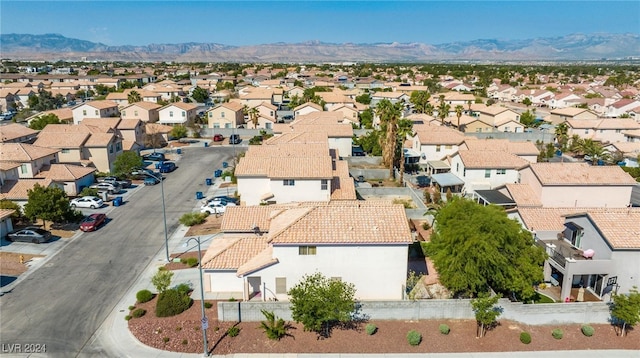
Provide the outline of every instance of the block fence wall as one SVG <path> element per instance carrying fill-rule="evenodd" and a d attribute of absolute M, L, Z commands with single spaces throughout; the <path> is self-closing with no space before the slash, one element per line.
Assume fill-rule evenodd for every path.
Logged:
<path fill-rule="evenodd" d="M 608 305 L 602 302 L 564 303 L 544 304 L 530 304 L 514 303 L 502 298 L 497 305 L 503 309 L 499 319 L 506 319 L 532 325 L 603 323 L 609 323 L 610 315 Z M 417 320 L 440 319 L 475 319 L 469 300 L 452 300 L 387 301 L 365 301 L 359 302 L 358 316 L 374 320 Z M 218 316 L 221 321 L 234 321 L 257 322 L 264 320 L 261 310 L 273 311 L 277 316 L 287 320 L 292 320 L 289 302 L 218 302 Z"/>

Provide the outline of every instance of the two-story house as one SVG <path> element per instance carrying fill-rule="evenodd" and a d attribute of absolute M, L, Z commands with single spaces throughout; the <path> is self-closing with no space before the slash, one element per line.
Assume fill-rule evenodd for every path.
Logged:
<path fill-rule="evenodd" d="M 121 119 L 138 119 L 144 122 L 153 123 L 159 121 L 159 110 L 163 106 L 153 102 L 149 102 L 144 101 L 140 102 L 133 103 L 123 107 L 120 112 Z"/>
<path fill-rule="evenodd" d="M 191 123 L 196 119 L 198 106 L 192 103 L 176 102 L 175 103 L 171 103 L 159 109 L 158 112 L 159 123 L 161 124 L 173 126 L 178 124 L 182 125 L 186 125 L 187 123 Z"/>
<path fill-rule="evenodd" d="M 463 192 L 470 193 L 476 190 L 484 190 L 493 189 L 508 183 L 517 183 L 519 179 L 519 170 L 528 165 L 529 161 L 509 152 L 497 150 L 460 150 L 452 155 L 450 161 L 451 169 L 451 173 L 464 181 L 464 185 Z"/>
<path fill-rule="evenodd" d="M 5 143 L 26 143 L 31 144 L 36 138 L 38 132 L 23 125 L 15 123 L 11 123 L 11 124 L 0 126 L 0 142 Z"/>
<path fill-rule="evenodd" d="M 598 115 L 594 112 L 588 109 L 571 107 L 563 108 L 554 109 L 550 111 L 549 121 L 556 125 L 564 122 L 568 120 L 598 120 Z"/>
<path fill-rule="evenodd" d="M 505 139 L 478 139 L 474 137 L 466 137 L 463 144 L 459 149 L 474 151 L 489 151 L 494 150 L 507 152 L 515 155 L 532 163 L 536 163 L 540 151 L 533 142 L 516 142 Z"/>
<path fill-rule="evenodd" d="M 609 143 L 625 141 L 626 140 L 624 132 L 628 131 L 632 131 L 640 129 L 640 125 L 634 120 L 630 118 L 604 118 L 606 119 L 588 120 L 567 120 L 568 132 L 569 136 L 577 135 L 581 138 L 586 139 L 591 139 L 602 142 L 609 142 Z"/>
<path fill-rule="evenodd" d="M 104 118 L 115 117 L 119 116 L 118 104 L 116 102 L 104 100 L 99 100 L 97 101 L 93 101 L 82 103 L 72 108 L 73 118 L 73 124 L 79 124 L 83 120 L 87 118 Z"/>
<path fill-rule="evenodd" d="M 210 109 L 206 112 L 207 124 L 208 128 L 236 128 L 244 124 L 245 121 L 243 111 L 243 105 L 238 102 L 224 102 Z"/>
<path fill-rule="evenodd" d="M 336 150 L 339 157 L 346 157 L 351 156 L 353 143 L 353 128 L 350 123 L 342 123 L 342 118 L 339 113 L 331 112 L 314 112 L 309 114 L 297 116 L 295 121 L 287 124 L 275 124 L 273 131 L 276 136 L 280 134 L 287 133 L 313 132 L 318 133 L 325 133 L 328 139 L 329 149 Z"/>
<path fill-rule="evenodd" d="M 61 150 L 23 143 L 0 143 L 0 154 L 1 152 L 0 162 L 6 163 L 19 164 L 18 178 L 34 178 L 36 174 L 40 172 L 44 166 L 48 166 L 54 163 L 58 162 L 58 153 Z"/>
<path fill-rule="evenodd" d="M 465 140 L 465 136 L 458 131 L 448 127 L 435 125 L 416 125 L 413 128 L 415 134 L 411 140 L 412 144 L 412 151 L 419 154 L 420 158 L 418 164 L 426 169 L 429 175 L 441 172 L 443 171 L 443 164 L 447 164 L 442 160 L 457 152 Z"/>

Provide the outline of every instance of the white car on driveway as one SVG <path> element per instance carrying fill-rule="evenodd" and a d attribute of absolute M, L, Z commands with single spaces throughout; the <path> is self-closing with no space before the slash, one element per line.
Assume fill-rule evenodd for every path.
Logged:
<path fill-rule="evenodd" d="M 85 196 L 77 198 L 70 200 L 70 206 L 73 208 L 88 208 L 95 209 L 99 208 L 103 206 L 103 202 L 100 198 L 92 196 Z"/>
<path fill-rule="evenodd" d="M 104 182 L 100 182 L 92 185 L 88 188 L 96 189 L 100 192 L 108 192 L 109 194 L 113 194 L 121 192 L 121 188 L 118 184 L 117 186 L 109 183 Z"/>
<path fill-rule="evenodd" d="M 211 214 L 222 214 L 226 211 L 226 207 L 229 206 L 236 206 L 236 205 L 232 203 L 228 203 L 225 205 L 219 201 L 212 201 L 207 204 L 202 206 L 201 208 L 201 212 L 206 213 L 204 212 Z"/>

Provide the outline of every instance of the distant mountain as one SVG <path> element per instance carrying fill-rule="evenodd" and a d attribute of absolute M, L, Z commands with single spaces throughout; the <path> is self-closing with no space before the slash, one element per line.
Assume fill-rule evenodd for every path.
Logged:
<path fill-rule="evenodd" d="M 475 41 L 447 43 L 434 45 L 419 43 L 385 43 L 363 44 L 346 43 L 340 44 L 311 41 L 300 43 L 279 43 L 245 46 L 234 46 L 212 43 L 152 44 L 144 46 L 113 46 L 65 37 L 59 34 L 32 35 L 28 34 L 0 34 L 0 46 L 2 57 L 29 60 L 78 60 L 83 57 L 89 60 L 156 61 L 190 62 L 195 61 L 218 62 L 415 62 L 442 61 L 543 61 L 611 59 L 633 57 L 640 58 L 640 34 L 617 34 L 597 33 L 592 34 L 573 34 L 560 37 L 513 40 L 480 39 Z"/>

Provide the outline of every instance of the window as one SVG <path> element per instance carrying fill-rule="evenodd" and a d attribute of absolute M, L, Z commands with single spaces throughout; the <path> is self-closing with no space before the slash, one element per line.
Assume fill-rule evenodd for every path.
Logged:
<path fill-rule="evenodd" d="M 126 115 L 126 111 L 122 111 L 122 116 L 125 117 Z"/>
<path fill-rule="evenodd" d="M 87 111 L 85 110 L 83 110 L 83 116 L 86 116 L 87 115 Z"/>
<path fill-rule="evenodd" d="M 452 145 L 445 145 L 445 149 L 449 150 L 452 149 Z"/>
<path fill-rule="evenodd" d="M 316 246 L 300 246 L 299 249 L 299 255 L 316 255 Z"/>
<path fill-rule="evenodd" d="M 20 171 L 21 169 L 21 174 L 25 174 L 28 173 L 27 164 L 21 164 Z"/>
<path fill-rule="evenodd" d="M 66 154 L 66 153 L 70 153 L 70 149 L 63 148 L 61 151 L 61 153 Z"/>
<path fill-rule="evenodd" d="M 134 110 L 134 116 L 138 117 L 136 116 L 138 116 L 138 111 L 136 110 Z"/>
<path fill-rule="evenodd" d="M 123 143 L 120 142 L 116 143 L 116 151 L 119 152 L 117 151 L 122 151 L 122 144 Z"/>
<path fill-rule="evenodd" d="M 585 129 L 585 134 L 589 134 L 589 130 L 587 129 Z"/>
<path fill-rule="evenodd" d="M 184 111 L 182 111 L 182 117 L 186 117 L 186 112 Z"/>
<path fill-rule="evenodd" d="M 506 169 L 497 169 L 496 172 L 497 175 L 506 175 Z"/>
<path fill-rule="evenodd" d="M 283 186 L 295 186 L 295 180 L 291 179 L 284 179 L 283 182 Z"/>
<path fill-rule="evenodd" d="M 173 111 L 169 111 L 169 116 L 172 117 L 173 117 Z"/>
<path fill-rule="evenodd" d="M 485 169 L 485 172 L 484 177 L 486 178 L 490 178 L 491 176 L 491 170 L 489 169 Z"/>
<path fill-rule="evenodd" d="M 222 117 L 220 118 L 225 118 L 225 112 L 221 112 L 220 116 Z"/>
<path fill-rule="evenodd" d="M 231 123 L 225 123 L 224 129 L 225 128 L 231 128 Z"/>
<path fill-rule="evenodd" d="M 441 150 L 441 145 L 436 145 L 435 150 L 436 152 L 440 152 Z"/>
<path fill-rule="evenodd" d="M 272 111 L 270 111 L 270 116 L 273 117 L 274 116 L 274 112 Z"/>
<path fill-rule="evenodd" d="M 285 294 L 287 293 L 286 284 L 286 278 L 284 277 L 276 277 L 275 280 L 275 286 L 276 288 L 275 293 L 278 294 Z"/>
<path fill-rule="evenodd" d="M 460 163 L 456 163 L 456 172 L 459 172 L 459 169 Z"/>
<path fill-rule="evenodd" d="M 621 133 L 622 130 L 621 129 L 617 129 L 616 128 L 615 133 Z"/>
<path fill-rule="evenodd" d="M 321 190 L 328 190 L 328 180 L 326 179 L 322 179 L 321 182 Z"/>
<path fill-rule="evenodd" d="M 96 116 L 99 116 L 99 112 L 100 111 L 96 110 L 94 112 Z"/>
<path fill-rule="evenodd" d="M 111 144 L 110 143 L 108 147 L 109 149 L 109 153 L 113 153 L 113 145 Z"/>
<path fill-rule="evenodd" d="M 218 123 L 213 123 L 213 128 L 220 128 L 220 124 Z"/>
<path fill-rule="evenodd" d="M 272 129 L 272 123 L 269 122 L 265 124 L 265 128 L 268 129 Z"/>
<path fill-rule="evenodd" d="M 464 168 L 463 171 L 463 177 L 466 177 L 466 168 Z"/>
<path fill-rule="evenodd" d="M 479 133 L 483 132 L 482 131 L 482 128 L 476 128 L 476 132 Z"/>

